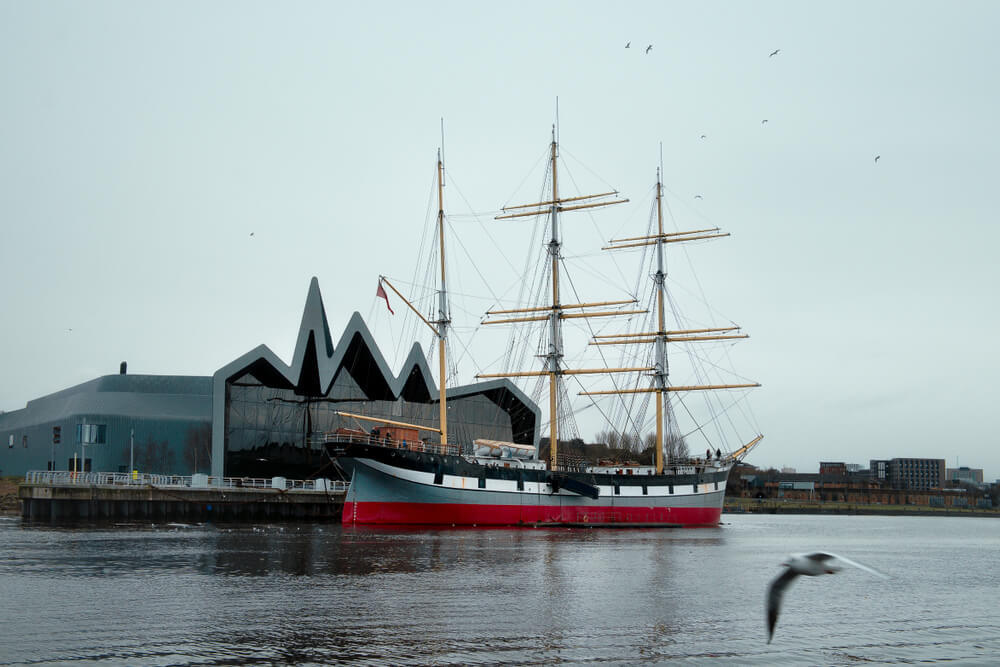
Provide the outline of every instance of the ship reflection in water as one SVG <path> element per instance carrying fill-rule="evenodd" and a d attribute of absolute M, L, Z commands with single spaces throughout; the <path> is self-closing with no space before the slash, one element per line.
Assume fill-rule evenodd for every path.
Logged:
<path fill-rule="evenodd" d="M 536 566 L 535 559 L 547 564 L 554 562 L 556 553 L 567 541 L 583 551 L 607 542 L 595 530 L 486 528 L 463 528 L 423 530 L 415 527 L 371 527 L 307 526 L 287 525 L 221 529 L 215 537 L 214 560 L 204 562 L 204 573 L 211 574 L 258 576 L 285 574 L 303 576 L 328 575 L 366 575 L 444 572 L 465 572 L 467 576 L 501 577 L 505 573 L 521 577 Z M 721 530 L 709 529 L 677 533 L 650 556 L 656 565 L 664 564 L 674 547 L 683 544 L 712 544 L 722 542 Z"/>
<path fill-rule="evenodd" d="M 338 525 L 146 526 L 88 529 L 26 528 L 15 521 L 0 521 L 0 576 L 5 604 L 0 605 L 0 662 L 7 665 L 102 661 L 109 664 L 428 664 L 588 662 L 631 664 L 705 660 L 714 657 L 738 664 L 879 662 L 922 659 L 980 661 L 1000 653 L 1000 623 L 990 607 L 1000 576 L 991 565 L 1000 533 L 1000 521 L 972 518 L 725 515 L 721 527 L 692 529 L 434 529 L 346 528 Z M 787 553 L 819 547 L 853 557 L 889 573 L 889 581 L 844 574 L 833 588 L 802 582 L 786 604 L 781 635 L 767 646 L 763 613 L 764 591 Z"/>
<path fill-rule="evenodd" d="M 214 560 L 205 563 L 205 574 L 260 576 L 283 574 L 304 576 L 331 575 L 337 576 L 417 573 L 476 567 L 480 552 L 489 551 L 491 567 L 523 569 L 526 555 L 521 547 L 525 531 L 510 529 L 436 529 L 430 532 L 416 528 L 357 528 L 334 526 L 305 526 L 288 525 L 221 529 L 215 539 Z"/>

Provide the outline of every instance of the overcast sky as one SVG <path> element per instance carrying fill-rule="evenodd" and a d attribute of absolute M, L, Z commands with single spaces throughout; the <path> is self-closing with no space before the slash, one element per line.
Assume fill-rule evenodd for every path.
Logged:
<path fill-rule="evenodd" d="M 748 462 L 816 471 L 819 460 L 867 463 L 870 458 L 933 457 L 984 469 L 987 480 L 1000 477 L 996 429 L 998 232 L 995 197 L 999 143 L 1000 4 L 993 2 L 401 3 L 0 2 L 0 410 L 16 410 L 34 398 L 116 371 L 124 359 L 133 373 L 206 375 L 263 342 L 290 362 L 309 280 L 318 277 L 335 339 L 354 310 L 363 313 L 392 363 L 400 363 L 415 331 L 389 316 L 374 295 L 378 273 L 411 281 L 433 193 L 434 161 L 444 117 L 450 226 L 480 239 L 452 249 L 455 265 L 474 263 L 498 291 L 508 288 L 523 259 L 492 253 L 483 238 L 525 245 L 528 229 L 491 220 L 497 208 L 536 197 L 558 96 L 561 144 L 569 165 L 563 195 L 614 186 L 633 202 L 586 218 L 627 236 L 643 234 L 661 145 L 672 229 L 719 225 L 733 236 L 689 251 L 712 307 L 753 336 L 732 350 L 739 373 L 763 384 L 749 397 L 764 440 Z M 455 323 L 471 330 L 484 308 L 455 301 Z M 497 353 L 486 347 L 467 352 L 488 361 Z M 463 361 L 463 383 L 479 369 Z M 475 291 L 459 277 L 455 292 Z"/>

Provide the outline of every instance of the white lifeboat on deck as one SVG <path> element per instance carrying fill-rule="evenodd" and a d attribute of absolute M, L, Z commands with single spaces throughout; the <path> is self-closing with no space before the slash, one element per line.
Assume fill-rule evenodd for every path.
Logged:
<path fill-rule="evenodd" d="M 510 442 L 485 439 L 476 439 L 472 442 L 476 447 L 476 455 L 486 457 L 486 456 L 502 458 L 532 458 L 536 449 L 533 445 L 527 445 Z"/>

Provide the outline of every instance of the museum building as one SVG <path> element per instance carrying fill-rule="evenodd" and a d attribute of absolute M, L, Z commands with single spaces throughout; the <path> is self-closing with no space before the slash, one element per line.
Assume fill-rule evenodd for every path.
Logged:
<path fill-rule="evenodd" d="M 324 434 L 343 428 L 369 428 L 373 425 L 338 413 L 348 413 L 436 428 L 439 424 L 438 390 L 420 345 L 415 343 L 398 374 L 394 376 L 359 313 L 354 312 L 336 345 L 332 341 L 317 278 L 311 280 L 291 365 L 285 363 L 266 345 L 258 346 L 208 376 L 129 375 L 124 361 L 118 375 L 108 375 L 28 402 L 25 408 L 0 415 L 0 476 L 19 476 L 30 470 L 65 470 L 123 472 L 131 469 L 149 473 L 187 475 L 199 472 L 217 476 L 304 479 L 337 476 L 337 467 L 324 448 Z M 502 379 L 448 388 L 448 440 L 470 449 L 473 438 L 484 438 L 538 445 L 541 412 L 510 380 Z M 419 435 L 436 441 L 437 433 L 429 430 Z"/>

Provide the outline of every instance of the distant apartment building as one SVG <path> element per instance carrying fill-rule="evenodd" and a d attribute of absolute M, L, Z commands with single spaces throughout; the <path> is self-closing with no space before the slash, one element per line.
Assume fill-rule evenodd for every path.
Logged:
<path fill-rule="evenodd" d="M 839 476 L 843 477 L 847 475 L 847 465 L 843 462 L 819 462 L 819 474 L 822 476 Z"/>
<path fill-rule="evenodd" d="M 948 468 L 946 472 L 946 480 L 954 482 L 966 482 L 981 485 L 983 484 L 983 469 L 974 469 L 964 466 L 956 468 Z"/>
<path fill-rule="evenodd" d="M 946 480 L 945 471 L 945 459 L 905 458 L 895 458 L 889 461 L 888 472 L 888 482 L 893 489 L 908 489 L 921 490 L 941 488 Z"/>
<path fill-rule="evenodd" d="M 887 482 L 889 478 L 889 470 L 891 461 L 887 460 L 870 460 L 869 469 L 870 475 L 873 480 L 881 482 Z"/>

